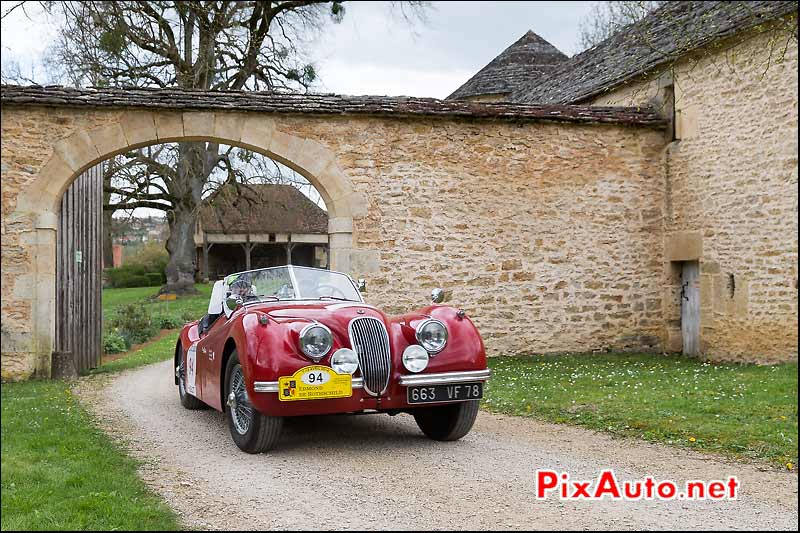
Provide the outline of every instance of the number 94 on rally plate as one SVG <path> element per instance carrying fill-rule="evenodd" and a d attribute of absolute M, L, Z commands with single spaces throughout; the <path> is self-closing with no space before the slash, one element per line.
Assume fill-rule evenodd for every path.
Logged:
<path fill-rule="evenodd" d="M 352 383 L 350 374 L 339 374 L 329 367 L 318 365 L 312 365 L 300 369 L 291 376 L 279 377 L 279 400 L 284 401 L 289 401 L 323 399 L 348 397 L 352 396 Z"/>

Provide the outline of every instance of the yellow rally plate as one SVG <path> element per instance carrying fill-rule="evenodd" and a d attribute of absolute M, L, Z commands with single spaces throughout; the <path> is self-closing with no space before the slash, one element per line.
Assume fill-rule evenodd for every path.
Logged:
<path fill-rule="evenodd" d="M 283 401 L 310 400 L 348 397 L 352 396 L 351 376 L 347 374 L 338 374 L 329 367 L 318 365 L 313 365 L 299 369 L 291 376 L 279 377 L 279 399 Z"/>

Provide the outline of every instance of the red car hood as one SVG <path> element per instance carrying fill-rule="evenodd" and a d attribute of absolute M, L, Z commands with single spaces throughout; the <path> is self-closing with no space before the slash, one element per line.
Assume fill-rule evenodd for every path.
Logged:
<path fill-rule="evenodd" d="M 309 321 L 317 321 L 331 328 L 346 334 L 348 325 L 352 319 L 359 317 L 372 317 L 383 321 L 388 327 L 389 319 L 383 312 L 372 306 L 356 302 L 326 301 L 324 302 L 294 303 L 267 303 L 257 306 L 258 310 L 265 312 L 273 319 L 279 322 L 298 320 Z"/>

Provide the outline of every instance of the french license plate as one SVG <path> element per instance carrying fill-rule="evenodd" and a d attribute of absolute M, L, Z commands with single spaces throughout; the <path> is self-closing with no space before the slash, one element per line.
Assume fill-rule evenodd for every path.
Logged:
<path fill-rule="evenodd" d="M 447 385 L 423 386 L 409 386 L 407 389 L 407 401 L 411 404 L 443 402 L 475 400 L 481 399 L 483 395 L 483 382 L 476 382 L 474 383 L 463 383 Z"/>
<path fill-rule="evenodd" d="M 347 397 L 352 397 L 352 380 L 350 374 L 339 374 L 328 367 L 320 365 L 312 365 L 300 369 L 291 376 L 279 377 L 279 400 L 284 401 L 311 400 Z"/>

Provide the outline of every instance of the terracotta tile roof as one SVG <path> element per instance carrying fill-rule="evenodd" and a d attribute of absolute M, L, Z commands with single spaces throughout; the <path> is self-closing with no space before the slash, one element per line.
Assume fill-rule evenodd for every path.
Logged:
<path fill-rule="evenodd" d="M 532 31 L 529 31 L 505 50 L 449 96 L 446 98 L 455 100 L 484 95 L 507 95 L 527 84 L 531 86 L 542 80 L 558 65 L 569 58 L 547 41 Z"/>
<path fill-rule="evenodd" d="M 512 94 L 510 100 L 522 103 L 555 104 L 574 104 L 585 100 L 617 86 L 630 79 L 646 74 L 688 52 L 764 22 L 776 19 L 797 11 L 798 1 L 670 1 L 640 21 L 626 27 L 608 39 L 560 64 L 545 81 L 537 80 L 527 84 Z"/>
<path fill-rule="evenodd" d="M 645 108 L 603 107 L 548 105 L 526 105 L 507 103 L 482 103 L 424 98 L 373 96 L 347 96 L 327 94 L 284 94 L 261 92 L 183 90 L 179 89 L 144 89 L 68 88 L 57 86 L 31 86 L 1 85 L 0 90 L 0 103 L 4 106 L 33 105 L 55 107 L 106 107 L 111 108 L 132 107 L 170 110 L 193 109 L 248 111 L 289 114 L 366 115 L 401 117 L 460 117 L 472 119 L 593 123 L 611 123 L 663 127 L 666 123 L 654 110 Z"/>
<path fill-rule="evenodd" d="M 328 234 L 328 214 L 295 187 L 291 185 L 227 185 L 215 193 L 201 209 L 200 218 L 202 229 L 208 233 L 291 233 Z"/>

